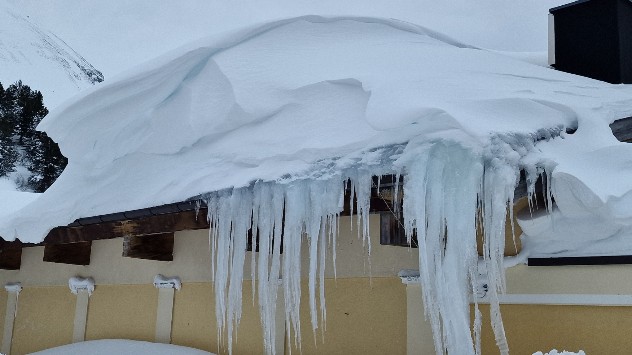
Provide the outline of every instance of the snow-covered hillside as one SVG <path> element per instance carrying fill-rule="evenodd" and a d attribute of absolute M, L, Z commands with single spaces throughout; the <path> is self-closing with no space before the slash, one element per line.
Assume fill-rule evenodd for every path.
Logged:
<path fill-rule="evenodd" d="M 103 81 L 103 75 L 62 40 L 54 34 L 42 28 L 21 13 L 15 8 L 0 3 L 0 81 L 6 86 L 19 80 L 43 93 L 45 104 L 51 109 L 80 91 L 97 83 Z"/>

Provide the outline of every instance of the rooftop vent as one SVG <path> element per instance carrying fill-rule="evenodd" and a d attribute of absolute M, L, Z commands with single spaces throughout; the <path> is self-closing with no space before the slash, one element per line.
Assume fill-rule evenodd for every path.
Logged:
<path fill-rule="evenodd" d="M 565 5 L 550 9 L 549 26 L 549 64 L 559 70 L 616 84 L 621 83 L 632 83 L 632 0 L 581 0 Z"/>

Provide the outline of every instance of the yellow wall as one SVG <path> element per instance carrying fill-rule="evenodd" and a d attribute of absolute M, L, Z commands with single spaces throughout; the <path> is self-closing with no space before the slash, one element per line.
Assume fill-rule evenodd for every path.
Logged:
<path fill-rule="evenodd" d="M 216 353 L 225 353 L 225 347 L 219 348 L 216 324 L 213 289 L 210 283 L 195 283 L 184 285 L 182 289 L 175 294 L 172 328 L 172 343 L 174 344 L 192 347 Z M 245 281 L 243 285 L 243 313 L 237 335 L 237 341 L 233 346 L 234 354 L 263 354 L 263 339 L 258 310 L 257 306 L 252 303 L 251 282 Z M 226 345 L 226 337 L 222 345 Z"/>
<path fill-rule="evenodd" d="M 158 299 L 158 292 L 156 288 L 151 285 L 98 285 L 89 300 L 86 330 L 86 340 L 116 338 L 150 341 L 155 339 L 155 327 Z"/>
<path fill-rule="evenodd" d="M 326 280 L 326 306 L 327 312 L 326 330 L 323 335 L 319 329 L 314 337 L 310 321 L 309 300 L 307 292 L 303 292 L 301 300 L 301 322 L 302 354 L 406 354 L 406 289 L 399 278 L 349 278 L 336 280 L 332 279 Z M 304 282 L 302 289 L 307 290 L 308 286 Z M 297 348 L 293 346 L 292 353 L 297 353 Z"/>
<path fill-rule="evenodd" d="M 632 353 L 632 338 L 629 334 L 632 329 L 632 307 L 558 306 L 534 305 L 502 305 L 501 310 L 511 354 L 532 354 L 537 351 L 548 351 L 552 349 L 574 351 L 583 350 L 589 355 L 612 354 L 622 355 Z M 482 340 L 483 354 L 499 354 L 490 325 L 487 320 L 484 324 Z M 489 319 L 489 307 L 481 304 L 481 310 L 486 318 Z"/>
<path fill-rule="evenodd" d="M 212 299 L 213 292 L 211 284 L 196 283 L 183 285 L 182 289 L 176 292 L 174 302 L 172 337 L 172 344 L 184 345 L 208 351 L 217 351 L 217 333 L 215 325 L 215 312 L 214 303 L 209 301 Z"/>
<path fill-rule="evenodd" d="M 19 293 L 17 315 L 15 319 L 11 354 L 24 354 L 52 347 L 70 343 L 72 339 L 73 325 L 76 298 L 67 287 L 33 287 L 24 289 Z M 4 297 L 6 301 L 6 291 Z"/>
<path fill-rule="evenodd" d="M 6 313 L 6 306 L 8 297 L 8 293 L 0 291 L 0 333 L 3 334 L 4 330 L 4 321 Z"/>
<path fill-rule="evenodd" d="M 122 239 L 102 240 L 93 242 L 90 266 L 78 266 L 42 262 L 43 247 L 24 248 L 21 269 L 16 271 L 0 271 L 0 282 L 20 281 L 25 288 L 20 297 L 16 327 L 13 355 L 69 343 L 72 335 L 76 296 L 71 294 L 67 284 L 69 278 L 75 276 L 92 276 L 96 283 L 96 289 L 89 301 L 86 331 L 86 339 L 123 338 L 153 341 L 155 336 L 158 292 L 151 283 L 155 274 L 178 275 L 183 280 L 183 288 L 175 292 L 172 337 L 172 343 L 218 352 L 218 342 L 215 321 L 213 289 L 210 283 L 210 256 L 207 230 L 178 232 L 175 236 L 174 258 L 172 262 L 149 261 L 122 257 Z M 306 341 L 303 349 L 306 354 L 324 351 L 335 354 L 337 349 L 350 350 L 349 346 L 362 353 L 392 353 L 393 349 L 404 349 L 406 340 L 406 307 L 405 288 L 396 276 L 398 270 L 417 267 L 416 249 L 379 246 L 379 215 L 374 215 L 370 218 L 373 248 L 370 264 L 364 247 L 349 217 L 342 217 L 340 221 L 340 235 L 337 242 L 337 280 L 327 279 L 328 317 L 326 343 L 314 348 L 309 316 L 304 314 L 302 327 Z M 253 305 L 251 297 L 251 281 L 244 280 L 244 309 L 234 348 L 234 354 L 259 354 L 263 352 L 262 333 L 257 304 Z M 303 287 L 303 314 L 308 308 L 307 286 Z M 0 307 L 3 313 L 6 306 L 6 292 L 1 292 Z M 328 259 L 326 277 L 333 278 L 332 261 Z M 53 332 L 46 329 L 51 323 L 48 319 L 58 319 Z M 247 278 L 250 274 L 248 261 L 245 272 Z M 226 353 L 225 341 L 219 353 Z M 371 285 L 368 280 L 371 274 L 374 279 Z M 26 327 L 35 323 L 37 327 Z"/>
<path fill-rule="evenodd" d="M 513 223 L 508 209 L 505 224 L 505 245 L 504 256 L 513 256 L 518 254 L 522 248 L 520 237 L 522 233 L 521 227 L 518 225 L 516 216 L 518 212 L 526 208 L 529 208 L 528 204 L 528 200 L 525 196 L 514 204 L 513 219 Z M 479 229 L 477 235 L 477 242 L 479 255 L 483 256 L 483 239 L 482 230 Z"/>
<path fill-rule="evenodd" d="M 23 268 L 19 271 L 0 271 L 0 282 L 21 281 L 25 287 L 19 297 L 12 352 L 17 355 L 71 342 L 76 297 L 67 288 L 68 278 L 77 275 L 94 277 L 97 287 L 89 301 L 86 339 L 123 338 L 154 341 L 158 291 L 151 283 L 155 274 L 176 275 L 183 279 L 183 288 L 175 292 L 172 337 L 172 343 L 218 352 L 218 342 L 215 321 L 213 289 L 210 283 L 210 260 L 208 248 L 208 231 L 189 231 L 176 233 L 173 263 L 121 258 L 122 241 L 118 239 L 94 242 L 91 266 L 74 266 L 42 262 L 43 247 L 26 248 L 23 257 Z M 315 343 L 311 329 L 307 285 L 303 284 L 301 305 L 302 353 L 307 354 L 405 354 L 407 343 L 407 287 L 395 276 L 400 269 L 417 268 L 417 249 L 379 245 L 379 217 L 371 216 L 372 244 L 371 273 L 368 259 L 355 231 L 350 231 L 350 218 L 341 218 L 337 248 L 337 279 L 333 279 L 332 262 L 328 261 L 326 274 L 327 330 L 324 335 L 324 344 L 319 332 Z M 503 314 L 512 354 L 530 354 L 534 351 L 566 348 L 570 350 L 585 349 L 589 355 L 608 353 L 625 354 L 632 346 L 627 335 L 632 327 L 632 307 L 596 307 L 503 305 Z M 509 293 L 564 294 L 632 294 L 632 278 L 628 277 L 631 266 L 555 267 L 535 267 L 517 266 L 506 271 Z M 263 351 L 261 330 L 257 307 L 252 305 L 250 281 L 244 280 L 244 310 L 234 350 L 234 354 L 259 354 Z M 487 321 L 484 339 L 484 355 L 497 353 Z M 5 311 L 7 293 L 0 291 L 0 315 Z M 431 337 L 411 340 L 431 342 Z M 218 353 L 226 354 L 225 343 Z M 247 264 L 245 274 L 250 274 Z"/>
<path fill-rule="evenodd" d="M 398 278 L 348 278 L 335 280 L 331 279 L 326 280 L 327 313 L 327 330 L 324 334 L 324 344 L 320 332 L 315 345 L 310 323 L 307 284 L 303 285 L 301 312 L 301 324 L 303 340 L 303 354 L 404 354 L 406 345 L 406 300 L 405 287 Z M 98 285 L 89 301 L 86 340 L 119 338 L 154 341 L 158 290 L 152 285 Z M 71 343 L 76 297 L 66 287 L 29 287 L 20 292 L 18 307 L 18 315 L 15 322 L 12 355 L 19 355 Z M 172 328 L 172 343 L 201 349 L 222 354 L 227 354 L 226 342 L 218 348 L 212 287 L 210 283 L 189 283 L 175 293 Z M 244 285 L 243 314 L 233 349 L 235 354 L 263 354 L 262 333 L 257 305 L 253 306 L 251 295 L 251 283 L 247 281 Z M 6 291 L 1 296 L 6 300 Z"/>

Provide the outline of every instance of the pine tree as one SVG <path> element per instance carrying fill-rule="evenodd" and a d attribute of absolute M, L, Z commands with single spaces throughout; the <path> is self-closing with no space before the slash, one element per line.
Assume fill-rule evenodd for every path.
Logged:
<path fill-rule="evenodd" d="M 36 127 L 43 118 L 47 115 L 48 111 L 43 102 L 43 95 L 38 91 L 34 91 L 28 86 L 19 81 L 4 89 L 0 83 L 0 176 L 4 176 L 15 170 L 15 166 L 20 157 L 17 148 L 23 149 L 22 162 L 32 174 L 28 179 L 26 187 L 37 192 L 43 192 L 51 185 L 61 173 L 67 164 L 67 160 L 61 153 L 57 144 L 52 141 L 45 133 L 36 131 Z"/>
<path fill-rule="evenodd" d="M 20 80 L 14 84 L 10 85 L 6 90 L 6 104 L 8 104 L 11 116 L 9 119 L 13 121 L 14 129 L 14 133 L 18 137 L 20 146 L 24 144 L 26 140 L 30 139 L 35 131 L 35 128 L 48 112 L 43 103 L 43 97 L 41 92 L 32 90 L 28 85 L 24 85 Z"/>
<path fill-rule="evenodd" d="M 19 155 L 12 140 L 13 124 L 9 114 L 10 109 L 6 103 L 6 99 L 5 90 L 0 82 L 0 176 L 5 176 L 15 170 L 15 165 L 19 157 Z"/>
<path fill-rule="evenodd" d="M 25 149 L 25 158 L 27 167 L 32 174 L 28 181 L 29 186 L 36 192 L 43 192 L 54 183 L 58 176 L 60 175 L 67 164 L 67 159 L 61 153 L 58 145 L 43 132 L 34 131 Z"/>
<path fill-rule="evenodd" d="M 5 176 L 14 171 L 15 171 L 15 165 L 18 160 L 19 155 L 14 146 L 13 147 L 13 142 L 5 137 L 0 137 L 0 176 Z"/>

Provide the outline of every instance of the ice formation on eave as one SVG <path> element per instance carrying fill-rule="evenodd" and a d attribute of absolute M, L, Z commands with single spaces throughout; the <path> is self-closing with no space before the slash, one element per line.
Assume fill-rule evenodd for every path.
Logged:
<path fill-rule="evenodd" d="M 69 288 L 73 294 L 78 294 L 81 290 L 85 290 L 90 296 L 94 292 L 95 284 L 94 279 L 90 277 L 84 277 L 76 276 L 70 278 L 68 282 Z"/>
<path fill-rule="evenodd" d="M 343 205 L 344 182 L 348 180 L 357 201 L 357 227 L 370 253 L 368 221 L 370 191 L 374 175 L 395 174 L 403 177 L 403 211 L 406 234 L 410 237 L 416 231 L 419 242 L 420 273 L 427 316 L 432 322 L 437 353 L 480 354 L 481 313 L 476 306 L 474 332 L 470 328 L 468 299 L 476 290 L 477 275 L 484 270 L 488 277 L 492 325 L 502 353 L 508 353 L 496 295 L 504 291 L 504 224 L 508 206 L 510 213 L 519 170 L 526 170 L 531 193 L 537 176 L 545 173 L 549 182 L 564 171 L 576 178 L 566 187 L 585 185 L 603 200 L 611 192 L 599 190 L 599 180 L 576 169 L 583 155 L 603 160 L 609 149 L 617 149 L 625 166 L 632 166 L 632 154 L 606 131 L 613 118 L 632 116 L 632 87 L 611 85 L 559 72 L 461 44 L 424 28 L 396 21 L 379 19 L 303 17 L 276 22 L 200 42 L 156 61 L 128 77 L 115 80 L 52 113 L 39 126 L 57 141 L 70 162 L 65 172 L 45 194 L 13 215 L 0 218 L 0 235 L 7 238 L 19 236 L 22 241 L 40 241 L 50 228 L 70 223 L 77 218 L 154 206 L 202 196 L 208 206 L 217 322 L 232 352 L 232 336 L 240 321 L 246 244 L 250 228 L 259 236 L 259 250 L 251 276 L 256 279 L 266 351 L 275 354 L 275 307 L 280 278 L 283 289 L 287 335 L 300 345 L 301 240 L 307 238 L 309 246 L 308 288 L 311 326 L 315 331 L 325 323 L 324 266 L 328 251 L 335 257 L 336 222 Z M 621 198 L 609 205 L 621 221 L 632 215 L 625 198 L 632 187 L 619 183 L 615 192 Z M 475 241 L 477 225 L 484 229 L 484 259 L 479 263 Z M 560 194 L 555 200 L 562 205 L 569 194 Z M 578 129 L 572 136 L 565 133 L 568 128 Z M 621 179 L 626 170 L 612 172 Z"/>

